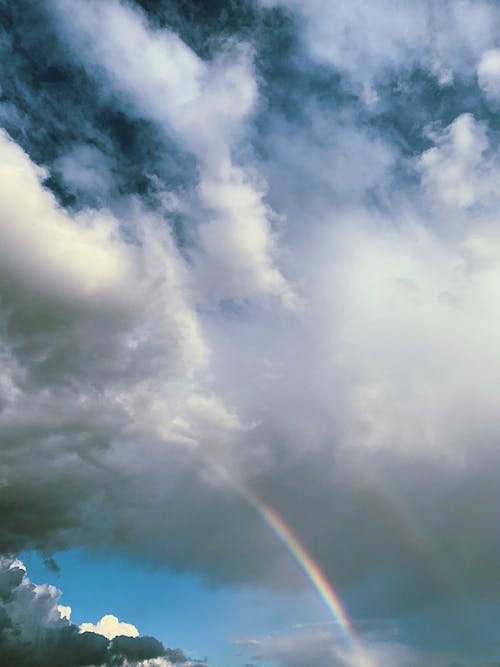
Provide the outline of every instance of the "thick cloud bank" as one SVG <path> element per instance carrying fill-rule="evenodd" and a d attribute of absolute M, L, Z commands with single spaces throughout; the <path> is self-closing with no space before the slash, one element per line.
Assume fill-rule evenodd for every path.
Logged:
<path fill-rule="evenodd" d="M 116 549 L 155 564 L 201 574 L 213 582 L 264 585 L 293 591 L 304 585 L 303 576 L 241 492 L 247 487 L 284 518 L 334 585 L 355 619 L 408 619 L 440 610 L 438 622 L 419 625 L 410 639 L 419 644 L 443 632 L 455 655 L 495 658 L 495 637 L 469 611 L 498 599 L 500 535 L 497 528 L 499 448 L 500 233 L 498 223 L 500 175 L 498 105 L 500 97 L 499 7 L 493 2 L 344 2 L 272 0 L 203 3 L 59 0 L 1 2 L 0 177 L 0 550 L 7 554 L 35 548 L 46 554 L 76 546 Z M 81 633 L 57 612 L 56 593 L 28 584 L 22 570 L 4 562 L 3 649 L 11 664 L 57 664 L 54 652 L 65 651 L 64 664 L 117 664 L 158 658 L 140 653 L 158 645 L 144 638 L 109 638 L 109 618 Z M 34 657 L 32 637 L 14 632 L 19 598 L 40 601 L 41 650 Z M 411 663 L 402 640 L 379 649 L 397 664 Z M 283 650 L 266 646 L 266 654 L 278 664 L 307 664 Z M 344 663 L 329 638 L 317 660 Z"/>

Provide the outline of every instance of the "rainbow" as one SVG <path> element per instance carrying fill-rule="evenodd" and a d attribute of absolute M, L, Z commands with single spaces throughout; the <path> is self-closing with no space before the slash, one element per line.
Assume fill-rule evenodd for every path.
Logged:
<path fill-rule="evenodd" d="M 267 526 L 271 529 L 293 558 L 316 590 L 347 640 L 351 644 L 353 640 L 353 633 L 350 621 L 337 594 L 325 575 L 294 533 L 276 511 L 255 496 L 252 497 L 246 493 L 247 500 L 257 511 Z"/>
<path fill-rule="evenodd" d="M 325 575 L 301 542 L 292 530 L 274 509 L 261 500 L 246 484 L 229 474 L 227 470 L 219 467 L 218 472 L 257 513 L 264 522 L 271 530 L 293 558 L 319 595 L 341 631 L 343 636 L 350 647 L 354 647 L 355 640 L 351 623 L 339 597 Z"/>
<path fill-rule="evenodd" d="M 369 488 L 372 492 L 385 506 L 389 514 L 393 518 L 401 533 L 413 547 L 427 567 L 429 575 L 433 578 L 434 584 L 440 586 L 445 591 L 453 594 L 456 590 L 456 585 L 448 569 L 441 561 L 423 527 L 409 511 L 404 502 L 382 479 L 380 475 L 373 468 L 362 471 L 365 488 Z"/>

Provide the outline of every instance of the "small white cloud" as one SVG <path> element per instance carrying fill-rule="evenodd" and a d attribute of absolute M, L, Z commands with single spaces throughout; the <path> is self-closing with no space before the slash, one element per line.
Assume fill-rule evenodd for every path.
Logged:
<path fill-rule="evenodd" d="M 483 54 L 477 68 L 478 83 L 485 94 L 492 102 L 500 102 L 500 49 L 490 49 Z"/>
<path fill-rule="evenodd" d="M 431 203 L 446 210 L 464 211 L 474 206 L 483 206 L 489 203 L 490 198 L 497 195 L 500 182 L 500 173 L 496 166 L 485 155 L 489 145 L 485 126 L 468 113 L 459 115 L 441 134 L 434 136 L 435 146 L 424 152 L 418 160 L 417 166 L 422 178 L 422 185 L 424 192 Z"/>
<path fill-rule="evenodd" d="M 111 640 L 117 636 L 137 637 L 139 636 L 139 632 L 135 626 L 125 622 L 121 622 L 115 615 L 104 615 L 96 624 L 93 624 L 88 622 L 80 624 L 79 629 L 80 632 L 93 632 L 101 635 Z"/>
<path fill-rule="evenodd" d="M 58 172 L 60 172 L 65 183 L 77 191 L 97 195 L 103 195 L 108 191 L 113 179 L 111 173 L 112 161 L 97 148 L 89 145 L 81 144 L 73 148 L 55 162 L 54 167 Z"/>
<path fill-rule="evenodd" d="M 61 619 L 63 619 L 69 621 L 71 616 L 72 608 L 69 606 L 62 605 L 58 605 L 57 608 L 59 612 Z"/>

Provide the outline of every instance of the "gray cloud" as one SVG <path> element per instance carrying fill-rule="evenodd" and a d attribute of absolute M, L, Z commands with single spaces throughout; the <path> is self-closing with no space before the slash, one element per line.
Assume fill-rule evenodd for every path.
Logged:
<path fill-rule="evenodd" d="M 435 655 L 413 652 L 393 639 L 385 639 L 376 632 L 364 646 L 349 647 L 342 643 L 337 634 L 325 625 L 324 627 L 297 628 L 289 632 L 263 638 L 254 638 L 238 642 L 252 655 L 251 660 L 279 667 L 306 667 L 310 665 L 323 664 L 335 667 L 368 667 L 381 664 L 389 666 L 408 667 L 418 664 L 435 665 L 444 663 L 435 661 Z"/>

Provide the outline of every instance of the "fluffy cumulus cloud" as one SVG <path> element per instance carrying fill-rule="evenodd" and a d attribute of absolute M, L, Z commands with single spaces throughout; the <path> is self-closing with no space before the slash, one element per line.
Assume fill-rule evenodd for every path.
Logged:
<path fill-rule="evenodd" d="M 470 114 L 462 114 L 440 135 L 435 138 L 436 145 L 423 153 L 420 159 L 420 167 L 422 174 L 422 185 L 429 195 L 430 199 L 446 208 L 456 211 L 463 209 L 467 210 L 476 205 L 483 205 L 496 191 L 497 170 L 489 165 L 485 155 L 488 144 L 485 126 L 476 122 Z"/>
<path fill-rule="evenodd" d="M 84 623 L 80 625 L 80 631 L 83 632 L 88 631 L 97 633 L 106 637 L 110 640 L 117 636 L 136 637 L 139 635 L 137 628 L 131 624 L 119 621 L 117 617 L 112 615 L 104 615 L 96 624 L 88 623 Z"/>
<path fill-rule="evenodd" d="M 1 31 L 0 238 L 0 547 L 3 553 L 105 546 L 152 563 L 201 574 L 218 583 L 251 583 L 294 590 L 305 584 L 301 574 L 252 507 L 246 488 L 283 517 L 337 588 L 358 623 L 361 647 L 375 664 L 410 665 L 422 658 L 404 643 L 432 645 L 432 633 L 444 633 L 464 651 L 444 651 L 465 662 L 474 652 L 493 660 L 495 637 L 486 638 L 467 610 L 498 595 L 498 419 L 500 244 L 498 217 L 500 170 L 497 106 L 500 68 L 496 40 L 500 11 L 493 2 L 335 2 L 288 0 L 219 3 L 195 10 L 183 2 L 47 0 L 38 4 L 0 2 Z M 133 664 L 158 666 L 182 660 L 112 615 L 76 628 L 53 588 L 33 585 L 17 561 L 4 560 L 1 569 L 0 648 L 8 665 Z M 262 640 L 257 653 L 277 665 L 331 664 L 346 667 L 360 663 L 329 631 Z M 371 637 L 362 619 L 414 620 L 414 636 Z M 440 618 L 417 623 L 430 610 Z"/>
<path fill-rule="evenodd" d="M 479 84 L 482 89 L 491 101 L 497 102 L 500 95 L 500 51 L 497 49 L 489 49 L 483 53 L 477 67 L 477 72 Z"/>

